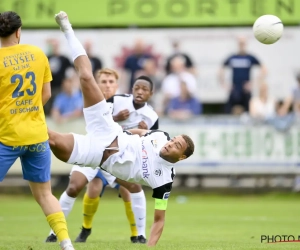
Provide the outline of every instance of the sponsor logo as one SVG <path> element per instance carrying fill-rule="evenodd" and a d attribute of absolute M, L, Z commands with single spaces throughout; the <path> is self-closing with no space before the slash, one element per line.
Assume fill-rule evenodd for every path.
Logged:
<path fill-rule="evenodd" d="M 169 198 L 170 194 L 170 192 L 165 192 L 163 196 L 164 201 L 165 200 Z"/>
<path fill-rule="evenodd" d="M 148 178 L 150 176 L 148 168 L 148 155 L 144 145 L 144 141 L 142 141 L 142 172 L 143 178 Z"/>
<path fill-rule="evenodd" d="M 160 177 L 158 176 L 162 176 L 163 173 L 161 169 L 157 169 L 154 171 L 154 175 Z"/>
<path fill-rule="evenodd" d="M 110 112 L 108 111 L 104 113 L 103 112 L 103 116 L 106 116 L 110 114 Z"/>
<path fill-rule="evenodd" d="M 151 142 L 153 146 L 153 147 L 157 148 L 157 140 L 151 140 Z"/>

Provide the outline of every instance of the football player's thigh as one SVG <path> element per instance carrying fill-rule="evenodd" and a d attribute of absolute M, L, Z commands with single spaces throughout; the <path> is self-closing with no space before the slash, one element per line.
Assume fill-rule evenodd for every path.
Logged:
<path fill-rule="evenodd" d="M 103 100 L 103 101 L 93 106 L 88 108 L 84 108 L 84 110 L 83 110 L 86 123 L 86 131 L 87 131 L 89 135 L 95 135 L 103 137 L 103 140 L 109 139 L 110 141 L 110 135 L 115 132 L 119 133 L 119 130 L 120 126 L 116 123 L 113 120 L 110 109 L 105 100 Z"/>
<path fill-rule="evenodd" d="M 43 142 L 35 144 L 28 146 L 28 149 L 26 153 L 20 157 L 23 171 L 23 178 L 31 182 L 42 183 L 47 182 L 50 180 L 51 160 L 51 152 L 50 147 L 48 141 Z"/>
<path fill-rule="evenodd" d="M 72 175 L 73 176 L 75 172 L 80 173 L 84 176 L 85 176 L 87 182 L 91 182 L 94 179 L 98 172 L 98 169 L 94 169 L 90 167 L 81 167 L 76 165 L 75 164 L 72 168 L 70 175 L 70 179 L 72 179 Z"/>
<path fill-rule="evenodd" d="M 0 182 L 3 180 L 7 173 L 10 168 L 16 160 L 20 155 L 20 147 L 17 147 L 7 146 L 1 143 L 0 144 Z"/>

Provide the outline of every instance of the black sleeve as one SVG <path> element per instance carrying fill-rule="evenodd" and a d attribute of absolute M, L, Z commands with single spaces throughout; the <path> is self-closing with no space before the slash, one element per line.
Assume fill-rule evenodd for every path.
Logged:
<path fill-rule="evenodd" d="M 106 102 L 113 103 L 114 103 L 114 96 L 110 97 L 110 98 L 106 100 Z"/>
<path fill-rule="evenodd" d="M 165 184 L 159 187 L 153 189 L 153 192 L 152 197 L 158 199 L 168 199 L 171 191 L 172 189 L 172 182 Z"/>
<path fill-rule="evenodd" d="M 159 119 L 157 119 L 153 126 L 149 129 L 151 130 L 157 130 L 159 127 Z"/>

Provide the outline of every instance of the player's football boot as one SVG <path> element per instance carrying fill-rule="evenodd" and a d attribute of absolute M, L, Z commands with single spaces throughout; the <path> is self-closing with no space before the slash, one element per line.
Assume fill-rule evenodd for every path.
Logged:
<path fill-rule="evenodd" d="M 131 243 L 138 243 L 138 236 L 131 236 L 130 239 Z"/>
<path fill-rule="evenodd" d="M 71 28 L 71 24 L 70 23 L 67 15 L 64 11 L 60 11 L 59 13 L 55 15 L 55 19 L 57 23 L 60 27 L 63 32 L 66 31 Z"/>
<path fill-rule="evenodd" d="M 142 244 L 146 244 L 147 242 L 146 238 L 142 235 L 139 235 L 138 238 L 138 243 Z"/>
<path fill-rule="evenodd" d="M 51 234 L 46 238 L 45 242 L 57 242 L 57 238 L 56 235 L 52 234 Z"/>
<path fill-rule="evenodd" d="M 75 242 L 86 242 L 87 239 L 91 233 L 91 229 L 87 229 L 83 227 L 82 228 L 80 233 L 75 240 Z"/>

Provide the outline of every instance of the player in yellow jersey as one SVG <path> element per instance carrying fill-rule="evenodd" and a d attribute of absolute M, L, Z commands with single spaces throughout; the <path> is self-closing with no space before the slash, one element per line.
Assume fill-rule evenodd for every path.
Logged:
<path fill-rule="evenodd" d="M 47 58 L 40 48 L 30 45 L 20 45 L 21 28 L 22 24 L 20 16 L 16 12 L 7 11 L 0 14 L 0 39 L 1 43 L 0 54 L 0 163 L 0 181 L 2 181 L 9 169 L 18 158 L 20 158 L 23 172 L 23 178 L 29 181 L 30 188 L 35 199 L 41 207 L 51 228 L 54 230 L 57 235 L 63 250 L 74 250 L 68 234 L 67 226 L 65 218 L 58 201 L 52 194 L 51 190 L 50 177 L 51 153 L 48 141 L 47 127 L 43 109 L 43 105 L 48 101 L 51 96 L 51 88 L 50 83 L 52 76 Z"/>

